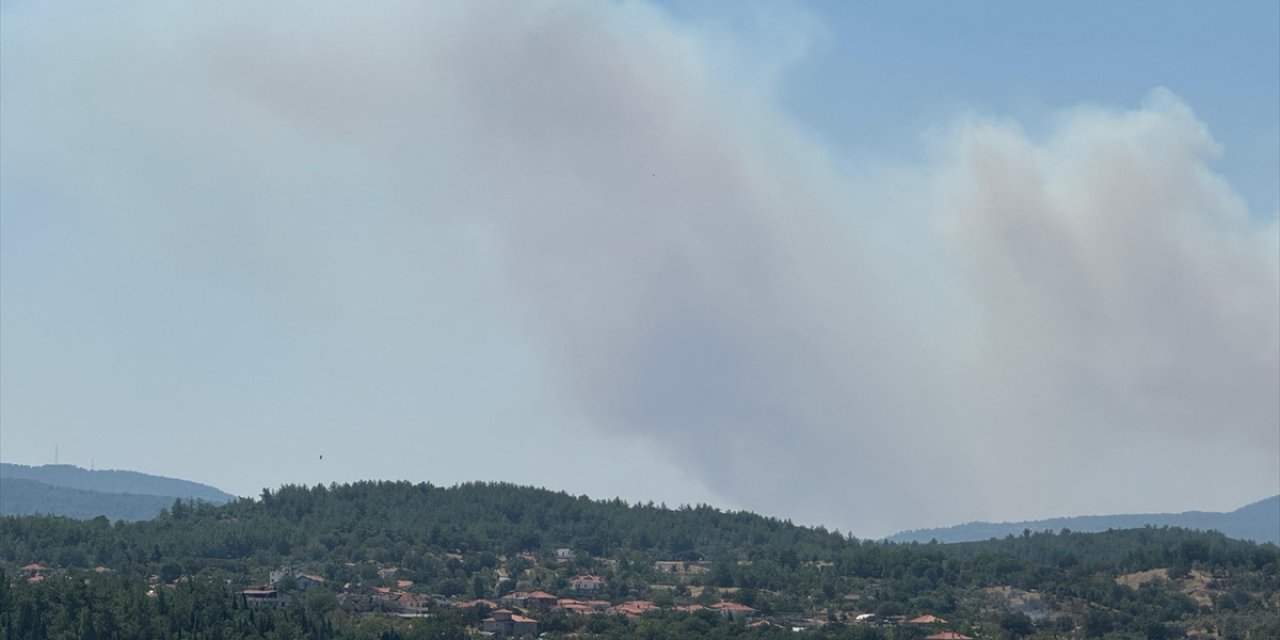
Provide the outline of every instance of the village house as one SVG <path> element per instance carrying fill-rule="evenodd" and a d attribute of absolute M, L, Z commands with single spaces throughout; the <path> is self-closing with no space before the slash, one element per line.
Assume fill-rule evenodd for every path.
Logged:
<path fill-rule="evenodd" d="M 575 600 L 561 600 L 557 605 L 556 610 L 578 615 L 588 615 L 596 613 L 594 609 L 587 605 Z"/>
<path fill-rule="evenodd" d="M 525 635 L 537 636 L 537 621 L 514 613 L 505 609 L 500 609 L 492 612 L 491 616 L 482 620 L 482 630 L 496 637 L 503 638 L 516 637 Z"/>
<path fill-rule="evenodd" d="M 555 609 L 582 615 L 600 613 L 609 609 L 611 605 L 607 600 L 591 600 L 559 599 Z"/>
<path fill-rule="evenodd" d="M 533 592 L 514 592 L 503 597 L 502 601 L 524 609 L 537 608 L 548 609 L 556 606 L 558 602 L 557 596 L 543 591 L 535 591 Z"/>
<path fill-rule="evenodd" d="M 260 586 L 247 588 L 240 592 L 247 604 L 261 606 L 284 607 L 289 603 L 289 598 L 287 594 L 283 594 L 276 590 L 267 586 Z"/>
<path fill-rule="evenodd" d="M 576 553 L 571 548 L 557 548 L 555 551 L 555 559 L 560 562 L 572 560 L 576 557 Z"/>
<path fill-rule="evenodd" d="M 925 640 L 973 640 L 971 637 L 951 631 L 946 631 L 926 636 Z"/>
<path fill-rule="evenodd" d="M 908 624 L 945 624 L 946 620 L 930 614 L 925 614 L 907 621 Z"/>
<path fill-rule="evenodd" d="M 644 600 L 635 600 L 622 603 L 613 607 L 613 612 L 630 618 L 634 618 L 650 611 L 660 609 L 654 603 Z"/>
<path fill-rule="evenodd" d="M 390 606 L 389 608 L 403 615 L 407 614 L 411 615 L 426 614 L 430 609 L 432 604 L 431 599 L 425 596 L 397 591 L 387 601 Z"/>
<path fill-rule="evenodd" d="M 36 578 L 41 578 L 53 570 L 51 568 L 38 563 L 31 563 L 21 567 L 17 570 L 18 574 L 29 579 Z"/>
<path fill-rule="evenodd" d="M 576 576 L 571 586 L 574 593 L 581 596 L 586 596 L 598 594 L 603 592 L 606 586 L 606 581 L 599 577 L 590 575 Z"/>
<path fill-rule="evenodd" d="M 711 609 L 716 611 L 726 618 L 738 622 L 751 622 L 759 611 L 749 606 L 738 603 L 728 602 L 721 602 L 709 607 Z"/>
<path fill-rule="evenodd" d="M 272 587 L 280 588 L 280 583 L 291 577 L 293 578 L 298 588 L 304 591 L 319 587 L 323 587 L 326 581 L 324 577 L 314 574 L 310 574 L 300 571 L 288 568 L 272 570 L 269 575 L 269 582 Z"/>

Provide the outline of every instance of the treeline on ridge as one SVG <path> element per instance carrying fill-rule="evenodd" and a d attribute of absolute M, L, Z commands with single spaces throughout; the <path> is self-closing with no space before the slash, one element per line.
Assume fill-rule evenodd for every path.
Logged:
<path fill-rule="evenodd" d="M 970 630 L 996 622 L 975 603 L 981 589 L 1000 587 L 1031 591 L 1059 601 L 1083 602 L 1088 612 L 1066 617 L 1064 626 L 1039 632 L 1122 637 L 1177 637 L 1206 610 L 1170 586 L 1121 587 L 1114 578 L 1122 574 L 1165 567 L 1174 579 L 1198 568 L 1223 577 L 1213 616 L 1231 612 L 1241 630 L 1278 624 L 1273 603 L 1280 592 L 1280 548 L 1225 538 L 1219 533 L 1152 527 L 1092 534 L 1029 531 L 997 540 L 956 544 L 898 544 L 858 540 L 842 533 L 742 512 L 726 512 L 705 505 L 677 507 L 603 500 L 499 483 L 470 483 L 447 488 L 403 482 L 362 482 L 316 487 L 290 486 L 219 506 L 178 501 L 154 520 L 128 523 L 35 516 L 0 518 L 0 566 L 11 571 L 28 562 L 50 563 L 70 571 L 110 568 L 112 576 L 83 581 L 109 585 L 100 594 L 60 595 L 51 590 L 83 587 L 17 584 L 15 591 L 0 593 L 0 623 L 18 624 L 25 603 L 70 602 L 48 616 L 67 620 L 66 628 L 85 629 L 78 617 L 99 615 L 83 601 L 115 597 L 136 611 L 171 616 L 178 601 L 184 621 L 207 616 L 209 628 L 256 624 L 293 630 L 273 636 L 244 627 L 199 637 L 428 637 L 424 628 L 447 632 L 470 620 L 465 613 L 446 613 L 431 623 L 417 623 L 415 636 L 394 625 L 374 636 L 355 632 L 364 619 L 346 626 L 334 622 L 333 605 L 301 600 L 289 611 L 238 613 L 234 590 L 264 582 L 270 568 L 308 566 L 336 585 L 376 580 L 377 565 L 394 565 L 424 593 L 494 599 L 515 586 L 500 587 L 499 573 L 518 576 L 529 569 L 527 557 L 548 558 L 560 547 L 579 552 L 560 572 L 545 572 L 536 588 L 563 591 L 567 574 L 594 573 L 608 577 L 607 599 L 692 599 L 690 591 L 654 570 L 656 560 L 706 562 L 706 571 L 692 580 L 703 592 L 750 605 L 766 615 L 795 618 L 825 614 L 834 620 L 856 595 L 861 609 L 886 616 L 931 612 L 960 621 Z M 671 624 L 655 637 L 766 636 L 773 631 L 725 626 L 708 617 L 704 636 L 676 633 L 689 617 L 662 613 L 644 624 Z M 181 588 L 157 598 L 138 600 L 152 574 L 167 583 L 186 576 Z M 830 627 L 814 637 L 887 637 L 875 629 Z M 637 638 L 640 622 L 614 621 L 601 637 Z M 556 632 L 557 618 L 550 617 L 542 628 Z"/>

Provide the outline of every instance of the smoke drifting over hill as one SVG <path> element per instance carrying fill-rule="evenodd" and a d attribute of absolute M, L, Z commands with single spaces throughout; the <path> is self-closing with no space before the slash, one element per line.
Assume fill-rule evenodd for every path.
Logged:
<path fill-rule="evenodd" d="M 649 440 L 718 495 L 754 509 L 871 533 L 984 517 L 1016 518 L 1117 509 L 1144 499 L 1157 510 L 1164 495 L 1211 497 L 1224 486 L 1265 486 L 1276 479 L 1280 414 L 1280 261 L 1275 220 L 1259 223 L 1209 165 L 1218 150 L 1206 125 L 1174 94 L 1157 88 L 1134 110 L 1091 106 L 1064 109 L 1048 136 L 1030 136 L 1013 122 L 966 114 L 936 128 L 930 162 L 919 166 L 845 166 L 782 110 L 769 86 L 722 73 L 732 52 L 644 4 L 390 3 L 374 14 L 324 6 L 229 4 L 164 7 L 24 7 L 5 16 L 3 185 L 57 210 L 56 224 L 99 239 L 103 266 L 124 275 L 107 313 L 145 319 L 147 304 L 171 295 L 190 300 L 182 317 L 201 318 L 202 303 L 234 308 L 242 323 L 278 323 L 304 351 L 312 323 L 338 326 L 354 345 L 356 376 L 317 377 L 290 371 L 287 352 L 257 384 L 252 364 L 208 354 L 188 399 L 200 406 L 235 405 L 241 386 L 281 384 L 290 390 L 270 399 L 324 424 L 322 407 L 370 379 L 412 395 L 397 378 L 405 361 L 446 371 L 471 364 L 435 358 L 423 338 L 434 315 L 487 318 L 493 313 L 551 376 L 549 404 L 606 432 Z M 211 335 L 194 325 L 154 327 L 166 350 L 252 354 L 233 327 Z M 40 212 L 9 195 L 3 208 L 6 230 L 37 228 Z M 6 256 L 5 289 L 25 286 L 22 257 Z M 1200 462 L 1214 467 L 1212 480 L 1166 470 Z M 29 375 L 6 359 L 6 381 Z"/>

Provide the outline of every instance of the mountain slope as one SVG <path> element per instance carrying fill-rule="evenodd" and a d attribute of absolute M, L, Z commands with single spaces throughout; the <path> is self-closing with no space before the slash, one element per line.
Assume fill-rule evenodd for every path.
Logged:
<path fill-rule="evenodd" d="M 1173 526 L 1187 529 L 1216 530 L 1232 538 L 1280 544 L 1280 494 L 1245 506 L 1231 512 L 1207 512 L 1195 511 L 1180 513 L 1131 514 L 1097 516 L 1080 516 L 1007 523 L 974 522 L 943 528 L 911 530 L 895 534 L 887 539 L 894 542 L 926 542 L 933 540 L 944 543 L 977 541 L 1019 534 L 1027 529 L 1035 531 L 1068 529 L 1083 532 L 1098 532 L 1114 529 L 1140 528 L 1146 526 Z"/>
<path fill-rule="evenodd" d="M 146 496 L 165 496 L 170 504 L 175 498 L 199 500 L 219 504 L 234 500 L 234 496 L 207 485 L 190 481 L 123 470 L 89 470 L 71 465 L 56 465 L 30 466 L 0 462 L 0 481 L 0 491 L 6 491 L 7 479 L 31 480 L 58 487 L 113 494 L 132 494 Z"/>
<path fill-rule="evenodd" d="M 57 515 L 80 519 L 91 519 L 101 515 L 113 521 L 119 520 L 134 521 L 152 519 L 175 502 L 175 497 L 101 492 L 54 486 L 38 481 L 6 476 L 0 483 L 0 515 L 13 515 L 17 516 L 41 514 Z"/>

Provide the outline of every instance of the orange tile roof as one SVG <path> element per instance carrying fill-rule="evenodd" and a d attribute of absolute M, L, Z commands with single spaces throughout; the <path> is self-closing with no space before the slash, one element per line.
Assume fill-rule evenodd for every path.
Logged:
<path fill-rule="evenodd" d="M 625 615 L 639 615 L 659 608 L 651 602 L 642 600 L 636 601 L 630 601 L 622 603 L 614 607 L 614 610 Z"/>
<path fill-rule="evenodd" d="M 945 620 L 930 614 L 926 614 L 907 621 L 908 623 L 913 624 L 945 623 L 947 621 Z"/>

